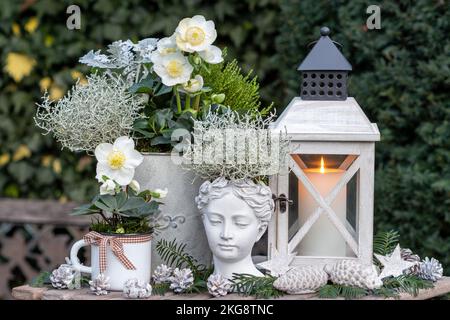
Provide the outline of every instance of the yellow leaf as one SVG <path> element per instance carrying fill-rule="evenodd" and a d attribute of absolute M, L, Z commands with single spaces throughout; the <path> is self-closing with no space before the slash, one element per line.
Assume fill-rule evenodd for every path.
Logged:
<path fill-rule="evenodd" d="M 54 40 L 55 40 L 53 36 L 49 35 L 46 35 L 44 41 L 45 46 L 48 47 L 52 46 L 54 42 Z"/>
<path fill-rule="evenodd" d="M 57 100 L 61 99 L 64 95 L 64 93 L 65 93 L 63 89 L 57 85 L 53 84 L 50 88 L 49 94 L 50 92 L 50 99 L 53 100 Z"/>
<path fill-rule="evenodd" d="M 39 83 L 40 89 L 42 91 L 47 91 L 50 86 L 52 82 L 51 78 L 49 77 L 45 77 L 41 79 Z"/>
<path fill-rule="evenodd" d="M 18 161 L 31 156 L 31 151 L 27 146 L 22 144 L 16 150 L 13 156 L 13 161 Z"/>
<path fill-rule="evenodd" d="M 33 17 L 28 20 L 29 21 L 25 24 L 24 28 L 27 32 L 32 33 L 36 30 L 39 25 L 39 20 L 35 17 Z"/>
<path fill-rule="evenodd" d="M 10 155 L 7 153 L 3 153 L 5 154 L 0 155 L 0 166 L 3 166 L 7 164 L 10 160 Z"/>
<path fill-rule="evenodd" d="M 60 174 L 62 170 L 62 168 L 61 163 L 59 159 L 55 159 L 53 162 L 53 171 L 58 174 Z"/>
<path fill-rule="evenodd" d="M 21 34 L 20 25 L 17 23 L 13 23 L 12 26 L 12 31 L 15 36 L 20 36 Z"/>
<path fill-rule="evenodd" d="M 49 167 L 53 159 L 53 156 L 50 155 L 46 155 L 41 158 L 41 162 L 42 166 L 47 167 Z"/>
<path fill-rule="evenodd" d="M 22 78 L 29 75 L 36 64 L 36 60 L 24 54 L 12 52 L 9 52 L 6 58 L 6 65 L 3 69 L 17 82 L 21 82 Z"/>
<path fill-rule="evenodd" d="M 63 204 L 68 202 L 68 200 L 67 196 L 63 195 L 59 198 L 59 202 Z"/>

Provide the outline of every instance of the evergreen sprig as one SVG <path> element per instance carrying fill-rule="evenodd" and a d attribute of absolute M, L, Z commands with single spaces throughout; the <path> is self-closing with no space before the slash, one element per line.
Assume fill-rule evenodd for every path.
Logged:
<path fill-rule="evenodd" d="M 232 291 L 245 296 L 253 295 L 257 298 L 276 298 L 284 295 L 284 293 L 273 286 L 273 284 L 276 279 L 277 278 L 269 275 L 265 276 L 256 276 L 248 274 L 234 274 L 232 279 L 230 281 L 232 284 Z"/>
<path fill-rule="evenodd" d="M 31 287 L 43 287 L 47 284 L 51 284 L 50 278 L 51 272 L 45 271 L 40 273 L 34 278 L 33 278 L 30 284 Z"/>
<path fill-rule="evenodd" d="M 425 280 L 418 277 L 414 275 L 403 275 L 393 278 L 388 278 L 383 280 L 383 289 L 391 290 L 398 293 L 403 292 L 409 293 L 410 295 L 417 296 L 420 289 L 429 289 L 435 287 L 432 281 Z"/>
<path fill-rule="evenodd" d="M 256 113 L 259 111 L 262 115 L 267 115 L 272 108 L 273 103 L 266 107 L 261 108 L 259 89 L 259 84 L 257 76 L 253 76 L 253 71 L 251 70 L 246 74 L 243 73 L 236 59 L 235 59 L 230 62 L 211 66 L 207 72 L 202 73 L 206 85 L 211 88 L 213 93 L 221 93 L 225 94 L 225 98 L 223 105 L 229 106 L 232 110 L 245 113 L 247 112 Z"/>
<path fill-rule="evenodd" d="M 376 253 L 382 255 L 387 255 L 392 253 L 396 246 L 399 242 L 399 232 L 394 230 L 390 230 L 390 231 L 381 232 L 376 234 L 374 237 L 373 243 L 374 253 Z"/>
<path fill-rule="evenodd" d="M 176 240 L 169 241 L 162 239 L 157 242 L 156 249 L 162 260 L 166 262 L 170 267 L 181 268 L 187 267 L 191 269 L 194 274 L 199 273 L 200 269 L 204 269 L 204 265 L 198 265 L 196 259 L 187 253 L 185 252 L 186 244 L 177 244 Z"/>
<path fill-rule="evenodd" d="M 335 284 L 327 284 L 319 289 L 318 294 L 319 298 L 330 299 L 335 299 L 339 297 L 342 297 L 346 299 L 355 299 L 360 298 L 364 296 L 369 295 L 369 291 L 363 288 L 347 286 Z"/>

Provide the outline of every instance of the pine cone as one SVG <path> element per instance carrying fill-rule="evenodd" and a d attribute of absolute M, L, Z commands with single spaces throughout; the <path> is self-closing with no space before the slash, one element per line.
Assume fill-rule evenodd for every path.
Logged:
<path fill-rule="evenodd" d="M 152 291 L 152 287 L 149 283 L 143 284 L 141 285 L 137 279 L 133 278 L 126 281 L 124 285 L 123 292 L 124 296 L 128 298 L 136 299 L 141 298 L 147 298 L 151 295 Z"/>
<path fill-rule="evenodd" d="M 101 273 L 93 280 L 89 281 L 90 289 L 95 295 L 104 295 L 108 294 L 108 291 L 110 287 L 109 279 L 110 278 L 105 275 Z"/>
<path fill-rule="evenodd" d="M 57 288 L 58 289 L 66 289 L 70 287 L 75 277 L 76 272 L 71 265 L 67 264 L 61 264 L 57 269 L 53 270 L 51 276 L 50 274 L 50 279 L 53 287 Z"/>
<path fill-rule="evenodd" d="M 407 248 L 402 248 L 401 251 L 401 258 L 406 261 L 415 262 L 417 262 L 417 264 L 404 271 L 405 274 L 412 274 L 417 275 L 419 271 L 419 264 L 421 259 L 420 258 L 418 255 L 413 253 L 412 250 L 411 250 Z"/>
<path fill-rule="evenodd" d="M 160 284 L 165 283 L 170 281 L 170 277 L 172 276 L 172 272 L 173 272 L 172 268 L 171 268 L 164 264 L 160 264 L 155 270 L 152 279 L 153 277 L 153 282 L 156 284 Z"/>
<path fill-rule="evenodd" d="M 423 279 L 432 281 L 434 282 L 442 278 L 443 273 L 443 269 L 441 264 L 437 259 L 433 258 L 429 259 L 427 256 L 419 265 L 419 267 L 418 276 Z"/>
<path fill-rule="evenodd" d="M 173 271 L 173 275 L 170 278 L 170 289 L 174 289 L 174 292 L 179 293 L 186 291 L 193 284 L 194 280 L 194 278 L 192 272 L 189 268 L 181 269 L 177 268 Z"/>
<path fill-rule="evenodd" d="M 279 290 L 286 292 L 289 294 L 302 294 L 314 292 L 318 289 L 326 284 L 328 280 L 328 274 L 325 272 L 323 267 L 315 266 L 311 266 L 301 266 L 295 267 L 288 271 L 284 274 L 274 281 L 273 286 Z"/>
<path fill-rule="evenodd" d="M 342 285 L 358 287 L 367 289 L 372 290 L 381 287 L 383 283 L 379 277 L 374 265 L 364 265 L 357 261 L 351 260 L 343 260 L 331 266 L 326 266 L 326 271 L 329 275 L 330 279 L 333 283 Z"/>
<path fill-rule="evenodd" d="M 231 289 L 231 283 L 230 281 L 219 274 L 213 274 L 209 276 L 207 283 L 208 292 L 215 297 L 224 296 L 228 294 L 228 293 Z"/>

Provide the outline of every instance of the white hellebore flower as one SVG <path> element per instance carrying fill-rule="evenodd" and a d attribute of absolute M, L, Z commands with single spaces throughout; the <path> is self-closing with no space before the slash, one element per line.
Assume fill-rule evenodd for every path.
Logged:
<path fill-rule="evenodd" d="M 126 136 L 122 136 L 115 140 L 114 144 L 106 143 L 102 143 L 97 146 L 95 150 L 95 155 L 97 159 L 97 179 L 100 179 L 104 175 L 117 182 L 119 185 L 124 186 L 128 185 L 132 180 L 134 176 L 135 168 L 142 163 L 143 157 L 139 152 L 134 149 L 134 141 L 130 138 Z"/>
<path fill-rule="evenodd" d="M 159 194 L 160 196 L 160 198 L 164 198 L 166 197 L 168 193 L 168 189 L 166 188 L 164 189 L 155 189 L 154 192 Z"/>
<path fill-rule="evenodd" d="M 176 53 L 178 50 L 175 39 L 174 35 L 170 37 L 161 38 L 157 43 L 157 49 L 153 51 L 151 55 L 151 61 L 155 64 L 163 57 L 168 55 L 169 54 Z"/>
<path fill-rule="evenodd" d="M 221 49 L 215 46 L 211 45 L 206 49 L 202 51 L 199 52 L 200 57 L 208 63 L 213 64 L 217 64 L 222 62 L 223 60 L 222 53 Z"/>
<path fill-rule="evenodd" d="M 116 191 L 116 185 L 114 181 L 110 179 L 107 179 L 100 187 L 100 195 L 110 194 L 111 195 L 115 195 Z"/>
<path fill-rule="evenodd" d="M 190 79 L 187 83 L 183 84 L 183 90 L 189 93 L 195 93 L 199 91 L 203 88 L 204 80 L 203 82 L 203 78 L 201 75 L 197 75 L 192 79 Z"/>
<path fill-rule="evenodd" d="M 169 86 L 173 86 L 177 84 L 181 84 L 187 82 L 190 78 L 193 68 L 190 64 L 187 58 L 180 52 L 176 52 L 156 59 L 154 66 L 154 70 L 158 76 L 160 76 L 164 85 Z"/>
<path fill-rule="evenodd" d="M 175 31 L 176 43 L 179 49 L 186 52 L 196 52 L 206 50 L 215 40 L 217 36 L 217 31 L 216 33 L 214 22 L 210 20 L 206 21 L 204 17 L 200 15 L 196 15 L 195 17 L 182 19 L 179 23 Z"/>
<path fill-rule="evenodd" d="M 140 185 L 136 180 L 132 180 L 129 185 L 130 188 L 136 192 L 134 193 L 139 193 L 140 191 Z"/>

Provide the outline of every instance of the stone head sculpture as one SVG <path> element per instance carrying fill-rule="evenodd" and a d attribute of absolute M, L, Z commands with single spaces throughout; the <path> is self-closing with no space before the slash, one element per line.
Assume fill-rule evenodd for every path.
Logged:
<path fill-rule="evenodd" d="M 266 230 L 274 209 L 274 204 L 270 188 L 264 185 L 257 184 L 250 180 L 231 181 L 221 177 L 212 182 L 206 181 L 201 186 L 196 200 L 197 206 L 201 213 L 209 245 L 213 254 L 214 266 L 214 272 L 230 279 L 234 273 L 244 273 L 260 276 L 263 274 L 254 266 L 251 257 L 251 252 L 254 245 L 262 236 Z"/>

